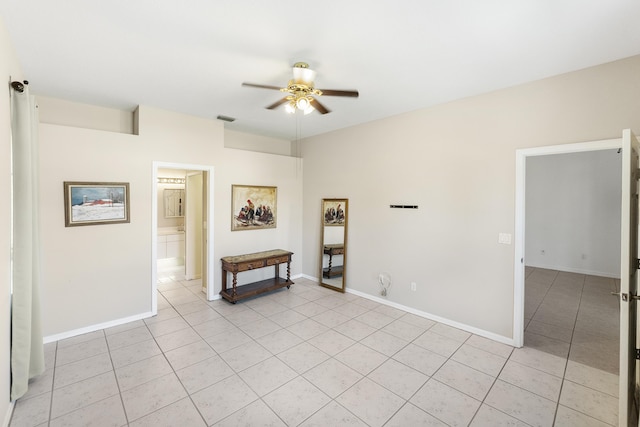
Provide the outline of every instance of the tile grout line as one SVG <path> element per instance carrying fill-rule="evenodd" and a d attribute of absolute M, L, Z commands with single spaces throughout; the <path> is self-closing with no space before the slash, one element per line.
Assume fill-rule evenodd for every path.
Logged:
<path fill-rule="evenodd" d="M 425 382 L 408 398 L 404 398 L 388 388 L 386 386 L 375 381 L 369 377 L 372 373 L 390 360 L 393 360 L 406 367 L 413 369 L 416 369 L 411 366 L 399 361 L 393 357 L 405 349 L 411 344 L 415 345 L 419 348 L 439 355 L 439 353 L 436 353 L 415 343 L 416 339 L 432 329 L 432 328 L 439 323 L 435 322 L 425 329 L 423 327 L 417 326 L 422 330 L 419 336 L 409 340 L 402 338 L 384 330 L 388 326 L 396 322 L 405 322 L 401 319 L 409 313 L 405 313 L 399 317 L 391 316 L 391 321 L 379 327 L 376 326 L 372 332 L 357 340 L 350 337 L 335 329 L 338 326 L 353 320 L 360 321 L 356 318 L 365 314 L 374 312 L 381 315 L 386 314 L 377 310 L 378 306 L 371 308 L 368 306 L 361 306 L 366 309 L 366 311 L 354 317 L 347 316 L 349 319 L 337 325 L 330 327 L 325 324 L 312 318 L 323 314 L 320 313 L 315 316 L 311 317 L 305 314 L 298 312 L 293 308 L 280 303 L 274 298 L 264 304 L 274 303 L 282 305 L 287 308 L 283 311 L 293 311 L 303 316 L 306 320 L 310 319 L 315 321 L 327 328 L 327 330 L 308 339 L 298 336 L 294 333 L 298 338 L 302 338 L 301 343 L 306 343 L 323 352 L 323 350 L 310 342 L 313 338 L 329 331 L 333 331 L 354 341 L 349 346 L 335 354 L 331 353 L 327 360 L 335 360 L 339 363 L 344 363 L 335 358 L 336 355 L 358 344 L 365 346 L 365 347 L 374 351 L 379 351 L 362 343 L 363 340 L 372 335 L 379 332 L 384 332 L 392 336 L 394 336 L 406 342 L 402 347 L 394 351 L 392 355 L 388 356 L 384 352 L 385 360 L 369 372 L 366 374 L 361 374 L 362 378 L 361 378 L 345 390 L 344 390 L 334 398 L 312 383 L 319 391 L 329 399 L 326 405 L 322 406 L 309 415 L 303 420 L 302 419 L 301 424 L 310 419 L 332 402 L 344 408 L 348 413 L 353 415 L 357 419 L 365 423 L 361 418 L 353 413 L 352 410 L 338 403 L 336 399 L 356 384 L 362 381 L 366 378 L 378 385 L 386 391 L 400 398 L 404 401 L 390 416 L 383 424 L 387 423 L 391 420 L 404 408 L 409 404 L 411 404 L 411 400 L 425 384 L 432 380 L 442 384 L 474 399 L 474 397 L 434 378 L 434 377 L 442 368 L 450 360 L 464 365 L 475 371 L 485 373 L 477 369 L 462 362 L 458 362 L 451 358 L 465 345 L 467 344 L 473 349 L 485 351 L 489 354 L 505 359 L 505 360 L 496 376 L 494 377 L 492 382 L 486 393 L 481 401 L 479 406 L 474 413 L 469 422 L 472 423 L 474 419 L 478 416 L 479 412 L 483 405 L 486 405 L 503 414 L 513 417 L 513 416 L 506 413 L 485 403 L 487 397 L 497 382 L 500 376 L 504 370 L 506 365 L 511 359 L 514 353 L 514 349 L 512 349 L 506 358 L 498 354 L 473 345 L 470 341 L 474 335 L 472 333 L 464 339 L 456 348 L 434 372 L 426 378 Z M 230 366 L 201 334 L 195 330 L 195 327 L 201 323 L 193 325 L 184 318 L 189 314 L 183 314 L 175 307 L 190 303 L 186 302 L 183 304 L 174 304 L 167 298 L 162 295 L 162 298 L 169 308 L 175 311 L 176 315 L 175 318 L 179 318 L 186 323 L 187 327 L 174 332 L 190 329 L 212 350 L 215 355 L 221 358 L 221 359 L 240 380 L 251 390 L 256 394 L 257 398 L 250 403 L 236 410 L 233 413 L 227 414 L 222 420 L 216 421 L 219 422 L 237 413 L 248 406 L 260 400 L 276 417 L 284 422 L 280 415 L 264 401 L 263 396 L 260 396 L 240 375 L 240 373 L 256 365 L 256 364 L 246 367 L 241 371 L 237 372 L 232 368 Z M 178 376 L 176 370 L 169 360 L 168 360 L 166 352 L 160 347 L 156 337 L 151 331 L 149 324 L 148 325 L 144 318 L 142 324 L 150 334 L 155 344 L 160 350 L 166 363 L 168 363 L 171 369 L 171 371 L 179 381 L 181 386 L 202 419 L 206 422 L 203 415 L 198 407 L 193 400 L 191 394 L 187 391 L 185 386 L 182 381 Z M 102 329 L 102 337 L 106 343 L 111 365 L 120 397 L 120 401 L 122 405 L 127 423 L 129 423 L 129 419 L 124 402 L 120 387 L 120 383 L 116 374 L 116 370 L 111 352 L 112 351 L 107 338 L 106 330 Z M 49 407 L 49 421 L 51 421 L 51 416 L 53 408 L 53 394 L 55 382 L 56 368 L 56 363 L 59 349 L 58 342 L 56 342 L 55 347 L 50 400 Z M 192 290 L 179 281 L 176 281 L 182 288 L 192 293 L 198 298 L 198 302 L 202 302 L 206 307 L 201 310 L 197 310 L 192 313 L 209 309 L 217 313 L 222 319 L 226 319 L 226 315 L 219 312 L 207 301 L 194 294 Z M 565 378 L 568 367 L 568 355 L 567 357 L 564 368 L 561 386 L 556 404 L 554 415 L 554 422 L 557 415 L 557 412 L 560 405 L 560 395 L 564 384 Z M 311 302 L 319 305 L 325 309 L 323 313 L 335 310 L 333 309 L 346 304 L 352 301 L 346 301 L 343 305 L 328 307 L 325 305 L 317 303 L 318 300 L 326 297 L 320 297 L 311 300 L 307 300 L 306 304 Z M 296 376 L 290 380 L 280 385 L 275 389 L 282 387 L 300 377 L 305 380 L 311 382 L 304 377 L 304 373 L 299 373 L 295 370 Z M 251 309 L 255 313 L 266 319 L 270 319 L 270 316 L 265 315 L 258 311 L 252 306 L 246 306 L 247 310 Z M 172 403 L 156 409 L 148 414 L 144 415 L 138 419 L 141 419 L 177 402 L 172 402 Z M 264 348 L 257 340 L 261 337 L 255 338 L 251 335 L 247 335 L 251 338 L 252 342 Z M 572 330 L 572 339 L 576 329 L 577 319 L 577 313 Z M 453 339 L 446 335 L 435 331 L 431 331 L 437 335 L 449 339 Z M 270 357 L 274 357 L 281 361 L 275 353 L 265 348 L 270 355 Z M 278 323 L 278 330 L 288 330 L 287 327 L 283 327 Z M 422 411 L 437 419 L 439 419 L 432 414 L 418 407 Z M 584 278 L 583 280 L 583 289 L 580 296 L 581 302 L 584 290 Z M 545 297 L 549 292 L 553 284 L 545 291 Z M 184 344 L 176 348 L 182 348 L 191 344 Z M 173 316 L 167 319 L 158 322 L 168 321 L 174 318 Z M 83 408 L 78 408 L 66 414 L 72 413 Z M 557 279 L 558 275 L 556 271 L 556 276 L 554 279 L 554 284 Z M 284 364 L 291 369 L 293 368 L 286 363 Z M 537 393 L 529 392 L 538 396 L 540 396 Z M 529 390 L 516 386 L 517 387 L 527 391 Z M 234 326 L 239 328 L 236 324 L 232 322 Z M 366 325 L 372 327 L 369 324 L 362 322 Z M 304 287 L 310 286 L 305 283 Z M 162 294 L 162 291 L 158 290 L 158 292 Z M 537 311 L 540 307 L 541 303 L 536 310 Z M 523 365 L 533 369 L 538 369 Z M 411 324 L 409 322 L 404 323 Z M 121 332 L 127 332 L 127 330 Z M 237 346 L 232 348 L 237 348 Z M 192 366 L 192 364 L 187 366 Z M 346 366 L 350 368 L 347 364 Z M 578 411 L 576 412 L 583 413 Z"/>
<path fill-rule="evenodd" d="M 129 415 L 127 412 L 123 397 L 122 392 L 116 371 L 115 365 L 113 362 L 110 346 L 105 332 L 105 342 L 107 347 L 107 351 L 109 355 L 109 359 L 112 367 L 113 373 L 116 383 L 118 389 L 118 393 L 122 407 L 125 418 L 126 424 L 128 427 L 129 423 Z"/>
<path fill-rule="evenodd" d="M 396 321 L 401 321 L 401 316 L 397 318 L 393 318 L 389 323 L 377 328 L 374 332 L 372 332 L 358 341 L 354 341 L 352 345 L 347 348 L 349 348 L 358 343 L 367 337 L 374 334 L 375 333 L 380 331 L 384 332 L 383 329 L 390 324 Z M 408 399 L 403 398 L 402 396 L 398 396 L 400 398 L 404 400 L 405 401 L 396 412 L 394 412 L 389 419 L 390 419 L 400 410 L 408 403 L 410 403 L 410 398 Z M 471 333 L 465 340 L 465 341 L 461 342 L 452 355 L 449 356 L 447 360 L 452 360 L 451 357 L 455 352 L 456 351 L 469 340 L 472 335 Z M 401 351 L 409 345 L 409 344 L 413 343 L 413 340 L 409 341 L 408 340 L 406 344 L 400 349 L 395 352 L 394 355 Z M 398 395 L 396 393 L 391 390 L 390 390 L 383 385 L 379 384 L 378 383 L 374 381 L 374 382 L 389 392 L 397 396 Z M 325 391 L 319 390 L 324 394 L 332 401 L 339 405 L 340 405 L 335 399 L 330 396 L 326 395 Z M 427 380 L 427 382 L 432 379 L 435 381 L 440 382 L 434 378 L 433 377 L 440 368 L 437 369 Z M 432 332 L 442 337 L 449 339 L 451 339 L 451 338 L 443 334 L 439 334 L 438 332 L 434 331 Z M 323 409 L 326 405 L 309 415 L 307 419 L 311 417 L 318 412 Z M 316 334 L 315 336 L 308 339 L 302 342 L 306 342 L 311 345 L 317 348 L 316 346 L 309 342 L 311 339 L 315 338 Z M 422 333 L 426 332 L 427 330 L 431 330 L 433 326 L 434 326 L 438 323 L 435 323 L 431 325 L 430 324 L 429 328 L 425 329 Z M 356 382 L 356 384 L 361 381 L 365 378 L 367 378 L 370 373 L 366 375 L 363 375 L 361 379 Z M 386 361 L 381 364 L 380 366 L 388 361 L 388 360 L 393 359 L 393 356 L 387 356 L 387 357 Z M 367 311 L 361 314 L 362 315 L 372 311 L 375 311 L 375 309 L 368 309 Z M 306 380 L 306 379 L 303 374 L 298 374 L 296 378 L 301 377 Z M 332 309 L 328 307 L 324 306 L 321 306 L 328 310 L 324 310 L 326 311 L 331 311 Z M 339 394 L 336 398 L 345 393 L 348 389 Z M 286 383 L 279 386 L 281 387 L 286 384 L 294 380 L 292 379 Z M 308 319 L 312 319 L 313 321 L 313 318 L 303 314 Z M 416 394 L 419 390 L 419 389 L 417 389 L 412 396 Z M 330 359 L 335 359 L 335 356 L 330 356 Z M 273 408 L 271 408 L 267 403 L 267 407 L 269 407 L 273 412 Z M 253 310 L 254 311 L 253 307 L 248 307 L 248 308 Z M 316 303 L 315 302 L 315 300 L 311 301 L 308 302 Z M 346 408 L 345 408 L 348 412 L 353 413 Z M 356 418 L 361 419 L 354 414 L 353 414 Z M 334 330 L 333 328 L 329 328 L 328 330 Z M 468 367 L 475 370 L 477 370 L 476 369 L 472 367 Z M 251 337 L 255 342 L 255 338 Z M 362 344 L 369 348 L 371 348 L 365 345 L 367 344 Z M 263 398 L 258 395 L 261 400 Z M 249 384 L 246 385 L 250 387 L 248 388 L 251 388 Z M 335 331 L 335 332 L 340 333 L 339 331 Z M 471 345 L 471 347 L 478 348 L 476 347 L 475 347 Z M 272 356 L 277 357 L 276 355 L 272 355 Z M 351 319 L 356 319 L 357 321 L 356 317 Z M 402 362 L 398 362 L 401 363 L 405 366 Z M 371 349 L 375 351 L 377 350 L 373 349 Z M 175 309 L 175 306 L 172 307 Z M 262 314 L 260 313 L 258 312 L 258 314 Z M 281 329 L 285 329 L 287 328 L 283 328 Z M 368 379 L 372 381 L 374 380 Z M 266 404 L 266 402 L 262 401 Z M 321 333 L 322 334 L 317 334 L 319 335 L 323 334 Z M 419 336 L 422 335 L 421 333 Z M 318 350 L 322 351 L 321 349 Z M 346 350 L 345 348 L 343 351 Z M 488 352 L 491 354 L 493 353 Z M 451 386 L 446 385 L 449 387 Z M 465 394 L 466 396 L 466 393 L 462 393 Z M 235 374 L 238 375 L 238 373 Z"/>
<path fill-rule="evenodd" d="M 560 406 L 561 406 L 560 402 L 564 385 L 566 379 L 566 375 L 570 359 L 571 351 L 571 347 L 573 344 L 573 340 L 575 332 L 575 329 L 582 299 L 582 297 L 586 280 L 586 276 L 583 275 L 579 301 L 578 302 L 578 307 L 575 318 L 572 330 L 571 339 L 569 344 L 569 348 L 567 354 L 567 358 L 559 391 L 558 395 L 558 399 L 556 403 L 556 408 L 554 414 L 554 418 L 553 422 L 555 424 Z"/>
<path fill-rule="evenodd" d="M 234 374 L 236 376 L 251 390 L 256 394 L 257 397 L 258 398 L 251 403 L 258 401 L 259 400 L 263 402 L 267 408 L 269 408 L 286 426 L 286 423 L 276 411 L 262 398 L 265 396 L 260 396 L 257 391 L 252 388 L 250 384 L 249 384 L 240 376 L 240 372 L 237 372 L 230 366 L 227 363 L 220 355 L 216 350 L 212 348 L 212 349 L 221 359 L 230 369 Z M 304 378 L 303 374 L 299 374 L 295 371 L 293 372 L 296 372 L 296 377 L 280 385 L 278 388 L 282 387 L 287 384 L 293 381 L 297 378 L 301 377 L 307 381 L 309 381 Z M 258 314 L 266 319 L 268 319 L 268 317 L 263 315 L 255 310 L 252 306 L 247 306 L 247 310 L 251 310 Z M 224 418 L 222 419 L 225 419 L 235 414 L 245 408 L 246 406 L 238 409 L 230 414 L 229 414 Z M 171 302 L 167 300 L 167 301 L 180 316 L 182 316 L 182 315 Z M 307 419 L 311 417 L 324 408 L 326 405 L 318 409 L 318 410 L 311 414 L 307 418 Z M 320 390 L 323 394 L 333 402 L 336 400 L 327 395 L 324 391 Z M 205 422 L 206 425 L 206 421 L 195 404 L 196 403 L 192 401 L 192 402 L 198 411 Z M 280 360 L 277 356 L 267 349 L 264 350 L 268 351 L 271 355 L 271 357 L 274 357 Z M 262 344 L 258 343 L 256 339 L 250 336 L 249 336 L 256 344 L 260 345 Z M 242 372 L 247 369 L 250 369 L 251 367 L 257 365 L 255 364 L 245 368 Z M 196 332 L 200 337 L 202 339 L 206 342 L 206 341 L 201 335 Z M 308 319 L 312 319 L 311 318 L 301 313 L 300 313 Z M 285 329 L 287 328 L 284 328 L 279 325 L 278 325 L 280 329 L 286 330 Z M 243 330 L 236 324 L 233 325 L 237 327 L 241 330 Z M 285 363 L 285 365 L 291 369 L 293 369 L 292 368 Z M 301 341 L 303 342 L 307 342 L 310 340 L 304 340 L 306 341 Z M 191 395 L 187 392 L 187 393 L 191 399 Z M 232 348 L 227 350 L 230 351 L 234 349 Z M 207 346 L 208 344 L 211 349 L 211 347 L 207 341 Z M 215 309 L 211 307 L 210 308 L 215 311 Z M 193 328 L 193 325 L 190 325 L 191 328 Z M 313 344 L 309 343 L 309 344 L 313 346 Z M 360 418 L 356 416 L 356 418 L 360 419 Z M 286 308 L 289 309 L 291 308 Z M 233 347 L 236 348 L 238 347 Z M 262 362 L 257 362 L 260 363 Z"/>
<path fill-rule="evenodd" d="M 47 425 L 49 425 L 50 420 L 51 420 L 53 408 L 53 401 L 55 386 L 56 365 L 57 361 L 58 342 L 55 343 L 55 348 L 53 364 L 52 371 L 53 369 L 52 375 L 51 394 L 49 408 L 48 412 Z"/>
<path fill-rule="evenodd" d="M 175 369 L 171 363 L 167 358 L 165 352 L 157 341 L 155 336 L 149 329 L 149 331 L 165 359 L 171 368 L 173 373 L 178 380 L 190 401 L 205 425 L 209 424 L 200 409 L 193 400 L 192 394 L 187 390 L 185 385 L 178 375 Z M 233 370 L 214 348 L 207 342 L 205 338 L 200 335 L 194 328 L 184 317 L 174 304 L 172 303 L 163 295 L 163 297 L 172 308 L 178 315 L 202 340 L 229 368 Z M 215 311 L 214 308 L 209 306 L 210 309 Z M 174 402 L 164 407 L 174 404 Z M 178 282 L 183 286 L 181 282 Z M 205 304 L 208 305 L 205 300 Z"/>

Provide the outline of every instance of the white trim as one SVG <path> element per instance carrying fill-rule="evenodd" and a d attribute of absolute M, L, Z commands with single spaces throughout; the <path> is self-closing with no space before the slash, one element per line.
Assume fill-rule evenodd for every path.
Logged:
<path fill-rule="evenodd" d="M 513 331 L 512 331 L 514 346 L 519 348 L 523 346 L 524 342 L 524 287 L 525 265 L 524 261 L 525 251 L 524 239 L 525 231 L 525 211 L 524 207 L 525 203 L 524 191 L 525 187 L 526 167 L 526 160 L 527 154 L 522 150 L 516 150 L 516 171 L 515 182 L 516 186 L 515 201 L 515 217 L 514 248 L 515 252 L 514 259 L 514 274 Z"/>
<path fill-rule="evenodd" d="M 495 341 L 509 345 L 514 346 L 514 340 L 500 335 L 457 322 L 409 307 L 381 298 L 347 287 L 345 288 L 345 292 L 353 294 L 397 309 L 448 325 Z M 300 276 L 306 279 L 317 282 L 320 280 L 316 277 L 305 274 L 301 274 Z"/>
<path fill-rule="evenodd" d="M 5 415 L 5 418 L 3 423 L 3 427 L 8 427 L 11 419 L 15 404 L 15 401 L 10 401 L 9 404 L 7 411 Z"/>
<path fill-rule="evenodd" d="M 214 228 L 214 200 L 215 180 L 214 171 L 214 167 L 210 166 L 207 170 L 207 188 L 208 192 L 207 199 L 207 251 L 208 256 L 207 261 L 207 272 L 206 295 L 207 299 L 210 300 L 220 299 L 220 295 L 215 293 L 214 282 Z"/>
<path fill-rule="evenodd" d="M 521 153 L 528 157 L 529 156 L 560 154 L 595 151 L 614 149 L 622 148 L 621 138 L 616 138 L 614 139 L 610 139 L 593 141 L 576 143 L 537 147 L 533 148 L 521 149 L 516 150 L 516 153 Z"/>
<path fill-rule="evenodd" d="M 147 312 L 141 314 L 93 325 L 57 334 L 44 337 L 43 341 L 45 344 L 80 335 L 125 324 L 131 322 L 152 317 L 157 314 L 152 312 Z"/>
<path fill-rule="evenodd" d="M 526 173 L 526 157 L 535 156 L 561 154 L 617 149 L 622 148 L 622 138 L 611 139 L 578 143 L 547 146 L 516 150 L 516 174 L 515 179 L 516 183 L 515 204 L 515 223 L 514 244 L 515 248 L 514 265 L 514 297 L 513 342 L 516 347 L 522 347 L 524 343 L 524 281 L 525 259 L 525 205 Z"/>
<path fill-rule="evenodd" d="M 620 279 L 620 275 L 619 272 L 615 273 L 598 271 L 594 270 L 590 270 L 564 266 L 547 264 L 537 264 L 527 264 L 528 268 L 529 267 L 561 271 L 602 277 L 617 279 Z"/>
<path fill-rule="evenodd" d="M 409 307 L 377 297 L 347 287 L 346 292 L 395 308 L 422 317 L 450 326 L 502 343 L 507 345 L 514 346 L 513 341 L 511 338 L 506 337 L 454 321 Z"/>
<path fill-rule="evenodd" d="M 214 167 L 210 165 L 203 165 L 153 161 L 152 164 L 152 216 L 151 220 L 152 234 L 151 248 L 152 274 L 152 310 L 155 315 L 157 312 L 157 215 L 158 210 L 157 189 L 157 173 L 159 168 L 202 171 L 207 171 L 207 215 L 206 222 L 208 254 L 206 266 L 207 270 L 207 278 L 206 289 L 206 300 L 211 301 L 219 299 L 214 289 L 214 276 L 213 272 L 214 262 L 214 176 Z"/>
<path fill-rule="evenodd" d="M 157 243 L 158 234 L 157 219 L 158 206 L 157 193 L 158 166 L 156 162 L 153 162 L 152 175 L 152 203 L 151 234 L 151 263 L 152 267 L 151 278 L 151 308 L 153 315 L 157 315 Z"/>

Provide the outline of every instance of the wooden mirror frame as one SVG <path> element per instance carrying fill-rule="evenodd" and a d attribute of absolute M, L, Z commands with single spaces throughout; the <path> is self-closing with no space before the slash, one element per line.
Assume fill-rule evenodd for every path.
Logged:
<path fill-rule="evenodd" d="M 322 200 L 321 223 L 321 235 L 319 253 L 319 284 L 324 287 L 345 293 L 346 284 L 347 237 L 348 219 L 348 199 L 344 198 L 326 198 Z M 341 260 L 341 264 L 334 265 Z M 339 276 L 341 280 L 336 280 Z"/>

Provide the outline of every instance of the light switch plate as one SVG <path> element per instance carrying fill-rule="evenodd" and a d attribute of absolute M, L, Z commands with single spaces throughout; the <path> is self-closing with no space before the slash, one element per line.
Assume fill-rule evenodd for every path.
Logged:
<path fill-rule="evenodd" d="M 497 243 L 510 245 L 512 241 L 512 235 L 508 233 L 499 233 L 498 241 L 499 242 Z"/>

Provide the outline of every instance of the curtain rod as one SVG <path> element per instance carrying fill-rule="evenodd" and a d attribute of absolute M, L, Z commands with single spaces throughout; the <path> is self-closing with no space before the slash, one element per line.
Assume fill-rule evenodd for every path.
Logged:
<path fill-rule="evenodd" d="M 24 91 L 24 85 L 28 85 L 30 83 L 26 80 L 24 80 L 23 83 L 21 83 L 17 81 L 12 82 L 11 85 L 13 89 L 20 93 L 23 93 Z"/>

